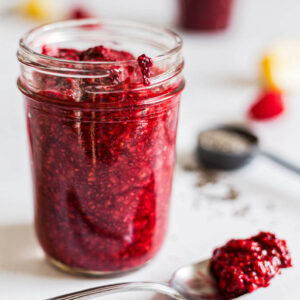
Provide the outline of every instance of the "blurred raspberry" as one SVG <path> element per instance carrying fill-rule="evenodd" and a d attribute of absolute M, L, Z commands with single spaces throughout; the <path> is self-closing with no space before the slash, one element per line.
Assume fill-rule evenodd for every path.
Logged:
<path fill-rule="evenodd" d="M 68 19 L 79 19 L 92 18 L 95 16 L 85 8 L 81 6 L 76 6 L 78 7 L 73 8 L 69 14 L 68 17 Z"/>
<path fill-rule="evenodd" d="M 277 91 L 266 91 L 261 94 L 256 101 L 251 106 L 248 112 L 248 114 L 251 119 L 258 120 L 266 120 L 274 118 L 282 114 L 283 113 L 285 108 L 283 98 L 281 92 Z"/>

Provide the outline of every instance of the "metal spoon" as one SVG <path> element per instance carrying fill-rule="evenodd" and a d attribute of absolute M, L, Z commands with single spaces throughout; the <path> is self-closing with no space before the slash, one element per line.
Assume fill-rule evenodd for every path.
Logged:
<path fill-rule="evenodd" d="M 287 169 L 299 175 L 300 175 L 300 167 L 281 158 L 274 154 L 267 151 L 262 150 L 259 146 L 259 139 L 254 133 L 247 129 L 240 127 L 236 126 L 224 125 L 205 131 L 206 132 L 215 130 L 235 133 L 240 135 L 244 138 L 248 140 L 249 144 L 247 151 L 241 152 L 234 152 L 216 151 L 207 148 L 202 145 L 198 141 L 197 151 L 198 157 L 202 163 L 205 167 L 210 168 L 224 170 L 234 170 L 242 167 L 249 163 L 254 157 L 258 155 L 262 155 L 267 158 Z"/>
<path fill-rule="evenodd" d="M 198 263 L 185 266 L 178 269 L 173 275 L 168 284 L 149 282 L 131 282 L 115 284 L 97 287 L 72 293 L 48 299 L 46 300 L 64 300 L 87 299 L 94 299 L 103 296 L 121 292 L 144 291 L 152 291 L 166 295 L 174 299 L 181 300 L 198 300 L 202 299 L 221 300 L 222 298 L 218 292 L 216 283 L 209 270 L 209 259 Z"/>

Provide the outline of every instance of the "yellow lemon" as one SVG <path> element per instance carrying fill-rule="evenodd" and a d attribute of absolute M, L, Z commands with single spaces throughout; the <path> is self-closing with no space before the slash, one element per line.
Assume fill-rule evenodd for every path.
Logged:
<path fill-rule="evenodd" d="M 37 20 L 38 21 L 49 21 L 53 19 L 54 13 L 53 7 L 51 4 L 52 0 L 29 0 L 24 3 L 21 8 L 21 14 L 22 14 L 26 17 Z"/>
<path fill-rule="evenodd" d="M 276 45 L 269 49 L 263 58 L 261 64 L 261 70 L 262 78 L 264 85 L 268 88 L 279 90 L 288 91 L 300 90 L 300 41 L 284 41 Z"/>

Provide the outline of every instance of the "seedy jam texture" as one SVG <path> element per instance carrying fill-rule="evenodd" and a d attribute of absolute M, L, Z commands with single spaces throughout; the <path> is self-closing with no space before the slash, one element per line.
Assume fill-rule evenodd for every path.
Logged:
<path fill-rule="evenodd" d="M 211 261 L 211 271 L 217 280 L 218 286 L 222 294 L 225 299 L 231 299 L 253 291 L 259 288 L 269 286 L 271 279 L 278 274 L 280 274 L 282 268 L 288 268 L 292 266 L 290 255 L 285 241 L 276 238 L 274 234 L 266 232 L 262 232 L 257 235 L 245 240 L 230 240 L 225 246 L 215 249 Z"/>
<path fill-rule="evenodd" d="M 181 20 L 183 27 L 188 29 L 201 30 L 221 30 L 227 28 L 230 22 L 233 4 L 234 4 L 234 0 L 179 0 L 181 5 Z"/>
<path fill-rule="evenodd" d="M 150 74 L 160 71 L 153 67 L 152 60 L 143 55 L 138 61 L 132 54 L 99 46 L 82 51 L 74 49 L 54 49 L 48 46 L 43 46 L 42 54 L 71 61 L 84 61 L 88 62 L 103 61 L 115 62 L 133 61 L 125 66 L 116 64 L 114 68 L 103 66 L 99 73 L 106 76 L 97 78 L 64 77 L 35 72 L 33 76 L 34 84 L 40 88 L 37 93 L 26 96 L 27 120 L 31 151 L 35 201 L 35 225 L 39 240 L 46 254 L 52 258 L 68 266 L 89 271 L 108 272 L 126 271 L 140 266 L 152 258 L 161 247 L 167 228 L 169 204 L 175 156 L 175 147 L 179 102 L 179 83 L 166 84 L 148 88 Z M 147 100 L 157 99 L 151 103 Z"/>

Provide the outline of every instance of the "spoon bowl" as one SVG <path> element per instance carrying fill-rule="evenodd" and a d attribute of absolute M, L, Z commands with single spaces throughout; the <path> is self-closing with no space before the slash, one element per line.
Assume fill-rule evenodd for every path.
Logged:
<path fill-rule="evenodd" d="M 178 269 L 173 275 L 170 281 L 170 285 L 182 295 L 188 299 L 194 300 L 205 299 L 221 300 L 223 299 L 218 291 L 216 282 L 210 272 L 209 267 L 210 260 L 205 260 L 194 264 L 185 266 Z"/>

